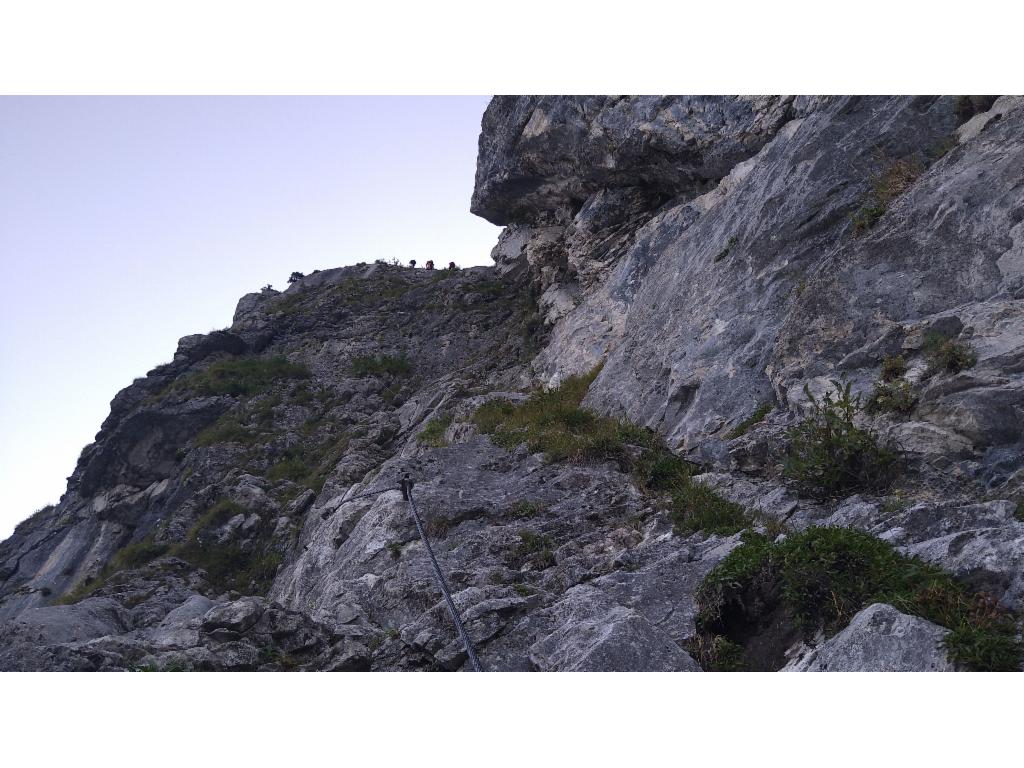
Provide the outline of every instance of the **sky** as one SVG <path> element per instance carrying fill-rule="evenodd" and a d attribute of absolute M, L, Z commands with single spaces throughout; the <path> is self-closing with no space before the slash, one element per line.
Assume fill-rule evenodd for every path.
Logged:
<path fill-rule="evenodd" d="M 94 438 L 115 394 L 154 366 L 171 360 L 179 337 L 229 326 L 238 298 L 269 283 L 282 290 L 289 274 L 385 258 L 466 266 L 488 264 L 499 229 L 469 213 L 480 121 L 488 97 L 167 98 L 5 98 L 0 98 L 0 264 L 7 289 L 0 306 L 0 540 L 37 508 L 59 500 L 81 449 Z"/>

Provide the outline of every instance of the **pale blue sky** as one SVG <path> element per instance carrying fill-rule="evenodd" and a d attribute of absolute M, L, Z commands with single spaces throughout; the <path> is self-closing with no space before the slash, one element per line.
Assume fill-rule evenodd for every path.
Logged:
<path fill-rule="evenodd" d="M 94 437 L 115 393 L 155 365 L 170 360 L 179 336 L 229 326 L 237 298 L 268 283 L 282 289 L 291 270 L 308 271 L 381 258 L 486 265 L 499 229 L 468 213 L 479 128 L 487 97 L 286 98 L 73 98 L 0 98 L 0 256 L 7 293 L 0 305 L 0 539 L 39 506 L 58 500 L 81 448 Z"/>

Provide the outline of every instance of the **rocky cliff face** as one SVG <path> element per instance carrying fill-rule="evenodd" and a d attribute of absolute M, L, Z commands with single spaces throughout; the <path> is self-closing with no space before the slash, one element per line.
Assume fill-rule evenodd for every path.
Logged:
<path fill-rule="evenodd" d="M 181 339 L 175 358 L 118 394 L 95 442 L 84 450 L 62 502 L 22 523 L 0 554 L 0 669 L 460 669 L 466 662 L 396 481 L 409 471 L 437 553 L 485 669 L 725 669 L 724 637 L 741 657 L 738 667 L 773 669 L 951 669 L 964 666 L 953 650 L 983 612 L 962 620 L 899 602 L 892 588 L 839 610 L 843 617 L 813 628 L 769 594 L 740 596 L 709 635 L 709 575 L 754 532 L 797 547 L 802 533 L 826 526 L 870 532 L 906 562 L 933 564 L 1006 627 L 1024 608 L 1024 488 L 1024 100 L 958 97 L 520 97 L 495 99 L 484 114 L 472 211 L 505 228 L 493 253 L 495 268 L 430 273 L 377 264 L 314 273 L 288 289 L 244 296 L 229 330 Z M 706 524 L 679 488 L 667 495 L 639 473 L 646 437 L 584 457 L 504 436 L 473 414 L 496 399 L 510 412 L 536 386 L 553 387 L 595 371 L 582 405 L 597 414 L 651 429 L 690 463 L 702 504 L 727 504 L 743 522 L 730 526 Z M 835 381 L 876 406 L 856 412 L 857 424 L 900 453 L 895 477 L 841 493 L 808 495 L 783 472 L 791 431 Z"/>

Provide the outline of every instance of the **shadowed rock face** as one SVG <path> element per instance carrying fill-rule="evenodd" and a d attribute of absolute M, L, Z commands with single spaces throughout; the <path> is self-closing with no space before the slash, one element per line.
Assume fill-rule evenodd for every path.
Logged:
<path fill-rule="evenodd" d="M 702 468 L 696 480 L 755 515 L 757 530 L 801 530 L 816 524 L 855 527 L 942 567 L 1016 612 L 1024 608 L 1024 525 L 1016 511 L 1024 480 L 1021 433 L 1024 422 L 1024 106 L 1020 99 L 973 100 L 970 116 L 953 97 L 499 97 L 484 114 L 472 211 L 506 227 L 492 253 L 496 266 L 447 274 L 375 264 L 315 272 L 286 290 L 248 294 L 239 301 L 231 329 L 182 338 L 174 357 L 116 395 L 95 442 L 84 450 L 63 499 L 26 520 L 0 548 L 0 669 L 458 670 L 467 664 L 396 479 L 409 471 L 434 549 L 484 667 L 493 670 L 699 670 L 693 649 L 702 579 L 738 544 L 739 536 L 674 532 L 663 498 L 643 492 L 616 463 L 572 464 L 497 446 L 472 423 L 476 408 L 492 397 L 522 400 L 526 391 L 603 365 L 584 402 L 592 409 L 650 427 Z M 820 396 L 840 377 L 870 395 L 884 358 L 902 354 L 915 402 L 908 410 L 857 416 L 906 452 L 895 488 L 824 501 L 800 498 L 779 476 L 787 431 L 807 406 L 803 387 Z M 795 647 L 763 649 L 796 669 L 951 669 L 940 642 L 948 629 L 873 604 L 833 637 L 808 637 Z M 973 350 L 977 364 L 958 372 L 933 370 L 927 339 L 935 332 Z M 765 402 L 771 412 L 740 435 L 731 431 Z M 877 194 L 898 169 L 901 187 L 878 205 Z"/>

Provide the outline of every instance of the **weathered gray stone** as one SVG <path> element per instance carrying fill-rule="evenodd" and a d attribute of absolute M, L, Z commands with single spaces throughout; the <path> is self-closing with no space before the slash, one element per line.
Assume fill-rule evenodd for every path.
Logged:
<path fill-rule="evenodd" d="M 659 630 L 639 614 L 612 602 L 600 590 L 584 585 L 569 590 L 563 599 L 550 609 L 556 629 L 530 647 L 530 659 L 541 671 L 701 671 L 695 661 L 663 632 Z"/>
<path fill-rule="evenodd" d="M 860 611 L 845 629 L 787 665 L 783 671 L 829 671 L 833 672 L 870 671 L 953 671 L 953 665 L 948 661 L 942 642 L 949 630 L 920 618 L 901 613 L 889 605 L 876 603 Z"/>

